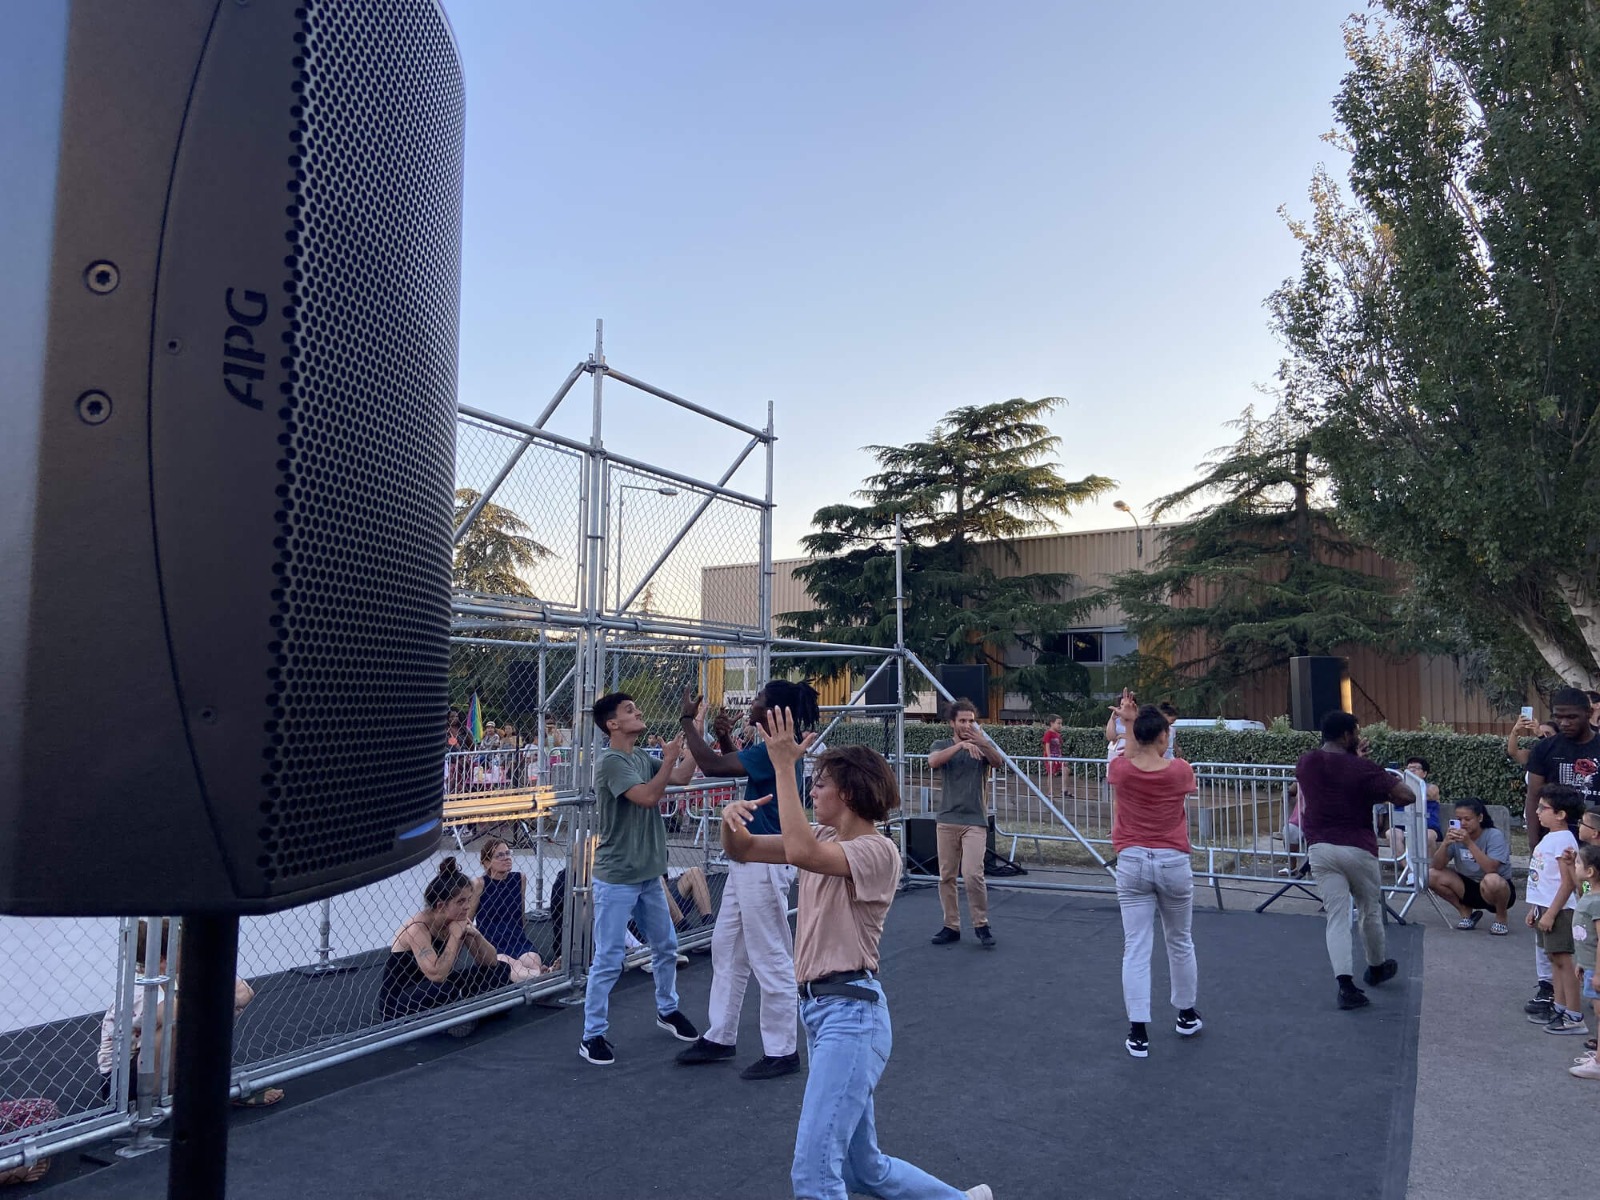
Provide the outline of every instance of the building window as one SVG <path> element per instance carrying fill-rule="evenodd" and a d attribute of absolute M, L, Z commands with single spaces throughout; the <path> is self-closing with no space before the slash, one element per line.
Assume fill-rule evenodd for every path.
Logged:
<path fill-rule="evenodd" d="M 1103 663 L 1103 635 L 1097 632 L 1073 631 L 1067 635 L 1070 640 L 1069 653 L 1073 662 L 1085 665 L 1097 665 Z"/>

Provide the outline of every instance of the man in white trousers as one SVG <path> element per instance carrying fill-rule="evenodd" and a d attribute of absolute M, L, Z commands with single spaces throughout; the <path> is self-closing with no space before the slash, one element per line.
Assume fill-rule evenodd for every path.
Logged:
<path fill-rule="evenodd" d="M 708 1028 L 695 1044 L 678 1055 L 679 1064 L 692 1065 L 728 1060 L 735 1056 L 740 1014 L 747 985 L 753 974 L 761 994 L 762 1057 L 741 1071 L 741 1079 L 773 1079 L 798 1071 L 798 998 L 793 961 L 793 935 L 788 918 L 789 897 L 796 873 L 792 866 L 757 862 L 731 862 L 712 938 L 713 975 Z M 760 741 L 733 754 L 715 752 L 696 731 L 702 719 L 701 697 L 685 692 L 680 719 L 697 766 L 707 777 L 746 778 L 745 800 L 775 795 L 776 774 L 765 744 Z M 762 726 L 769 708 L 790 709 L 797 737 L 818 719 L 817 692 L 807 684 L 773 679 L 753 698 L 747 723 L 753 728 Z M 766 804 L 756 809 L 749 828 L 752 833 L 780 834 L 777 804 Z M 799 787 L 800 767 L 796 765 L 796 782 Z"/>

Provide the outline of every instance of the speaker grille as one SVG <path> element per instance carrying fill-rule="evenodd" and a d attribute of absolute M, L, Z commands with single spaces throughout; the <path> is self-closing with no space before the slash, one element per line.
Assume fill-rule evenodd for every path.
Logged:
<path fill-rule="evenodd" d="M 453 38 L 433 0 L 386 0 L 381 4 L 315 1 L 298 8 L 287 188 L 287 295 L 277 548 L 259 866 L 268 882 L 280 884 L 392 851 L 397 832 L 437 817 L 440 802 L 448 646 L 463 95 Z"/>

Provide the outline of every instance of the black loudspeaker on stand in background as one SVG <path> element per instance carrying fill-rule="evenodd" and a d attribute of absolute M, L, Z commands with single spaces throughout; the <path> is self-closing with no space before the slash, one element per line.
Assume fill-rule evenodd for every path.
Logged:
<path fill-rule="evenodd" d="M 874 679 L 869 682 L 864 694 L 864 702 L 868 705 L 893 705 L 898 702 L 897 687 L 897 677 L 893 665 L 887 667 Z"/>
<path fill-rule="evenodd" d="M 908 817 L 905 821 L 905 854 L 908 870 L 913 873 L 937 876 L 939 872 L 936 821 L 933 817 Z"/>
<path fill-rule="evenodd" d="M 988 667 L 982 664 L 941 664 L 934 667 L 935 676 L 954 698 L 970 700 L 976 707 L 978 717 L 984 719 L 989 717 L 989 706 Z"/>
<path fill-rule="evenodd" d="M 504 700 L 504 711 L 514 720 L 526 719 L 530 714 L 537 714 L 539 707 L 539 666 L 537 661 L 517 660 L 507 664 L 506 685 Z M 524 741 L 536 741 L 536 731 L 523 729 L 518 725 Z"/>
<path fill-rule="evenodd" d="M 1347 659 L 1330 656 L 1303 656 L 1290 659 L 1290 699 L 1291 723 L 1296 730 L 1319 731 L 1323 720 L 1329 713 L 1337 711 L 1352 711 Z"/>

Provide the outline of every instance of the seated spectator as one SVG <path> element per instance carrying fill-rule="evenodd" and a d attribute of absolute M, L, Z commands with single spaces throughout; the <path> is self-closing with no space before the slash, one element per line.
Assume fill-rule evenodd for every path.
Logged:
<path fill-rule="evenodd" d="M 669 912 L 679 933 L 688 933 L 712 923 L 714 918 L 708 883 L 703 869 L 697 866 L 687 869 L 675 878 L 662 877 L 662 886 L 666 892 Z M 625 949 L 630 953 L 647 945 L 637 925 L 630 921 L 625 941 Z M 688 965 L 688 957 L 680 952 L 678 956 L 679 966 Z M 649 974 L 652 969 L 650 962 L 646 961 L 640 967 Z"/>
<path fill-rule="evenodd" d="M 1456 803 L 1450 828 L 1431 856 L 1428 877 L 1429 890 L 1452 904 L 1461 916 L 1456 928 L 1463 930 L 1475 929 L 1484 911 L 1494 911 L 1491 933 L 1501 937 L 1509 933 L 1508 912 L 1517 899 L 1512 877 L 1511 852 L 1507 834 L 1495 826 L 1483 803 L 1475 798 L 1464 798 Z"/>
<path fill-rule="evenodd" d="M 425 907 L 402 925 L 393 939 L 380 984 L 379 1003 L 381 1019 L 392 1020 L 485 992 L 510 983 L 510 967 L 499 959 L 495 946 L 470 922 L 475 896 L 472 880 L 459 870 L 453 857 L 446 857 L 424 891 Z M 470 964 L 457 970 L 457 962 L 464 949 L 470 957 Z M 450 1032 L 470 1031 L 472 1022 Z"/>
<path fill-rule="evenodd" d="M 1291 781 L 1287 788 L 1287 799 L 1290 809 L 1283 827 L 1275 836 L 1283 841 L 1289 857 L 1289 866 L 1278 870 L 1280 876 L 1302 877 L 1309 874 L 1309 862 L 1306 856 L 1306 845 L 1302 824 L 1304 803 L 1299 791 L 1298 781 Z"/>
<path fill-rule="evenodd" d="M 524 917 L 526 910 L 526 877 L 513 869 L 514 860 L 508 842 L 491 836 L 480 850 L 480 860 L 485 869 L 485 874 L 473 880 L 475 904 L 470 919 L 495 948 L 498 960 L 509 966 L 511 983 L 523 983 L 544 973 L 543 963 L 527 936 Z"/>
<path fill-rule="evenodd" d="M 114 1005 L 103 1017 L 97 1066 L 102 1079 L 101 1093 L 102 1099 L 109 1099 L 116 1048 L 117 1011 Z M 130 1029 L 131 1049 L 127 1096 L 130 1102 L 137 1098 L 137 1058 L 142 1042 L 146 988 L 136 985 L 134 989 Z M 161 1063 L 169 1020 L 175 1030 L 177 1008 L 175 991 L 176 975 L 171 981 L 161 986 L 162 1000 L 155 1013 L 153 1054 L 155 1063 Z M 267 1088 L 232 1101 L 237 1107 L 265 1107 L 277 1104 L 284 1098 L 284 1092 L 277 1088 Z M 234 996 L 234 1018 L 236 1022 L 255 994 L 249 983 L 236 976 Z M 136 972 L 143 972 L 147 954 L 149 921 L 141 920 L 137 928 L 135 950 Z M 158 973 L 168 975 L 168 951 L 173 927 L 165 920 L 161 920 Z M 172 996 L 172 1004 L 166 1004 L 166 996 Z"/>

